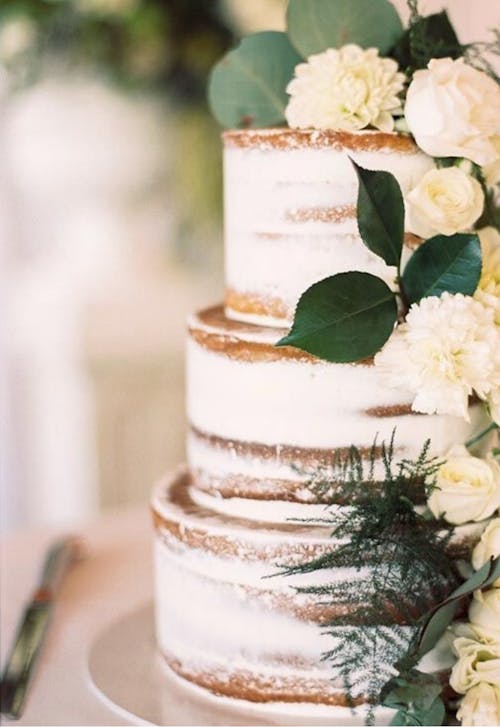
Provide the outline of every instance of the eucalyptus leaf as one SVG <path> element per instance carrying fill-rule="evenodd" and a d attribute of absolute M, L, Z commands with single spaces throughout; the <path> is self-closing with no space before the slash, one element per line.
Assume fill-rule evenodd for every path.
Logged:
<path fill-rule="evenodd" d="M 288 33 L 295 48 L 305 57 L 332 48 L 338 48 L 349 43 L 355 43 L 364 48 L 373 47 L 379 48 L 381 55 L 386 55 L 402 36 L 403 28 L 399 15 L 392 4 L 387 0 L 290 0 L 287 13 L 287 21 Z"/>
<path fill-rule="evenodd" d="M 357 206 L 357 216 L 360 235 L 367 247 L 382 258 L 389 265 L 398 267 L 400 262 L 404 235 L 404 202 L 400 187 L 396 179 L 391 173 L 384 171 L 373 171 L 362 168 L 351 160 L 357 174 L 359 182 L 359 186 Z"/>
<path fill-rule="evenodd" d="M 444 601 L 433 609 L 426 619 L 422 629 L 418 645 L 418 656 L 422 657 L 433 648 L 453 619 L 458 604 L 461 599 L 479 589 L 488 588 L 500 575 L 500 557 L 486 563 L 467 580 L 462 584 Z"/>
<path fill-rule="evenodd" d="M 350 362 L 357 361 L 370 357 L 380 349 L 392 333 L 397 317 L 397 305 L 395 295 L 382 280 L 368 273 L 358 272 L 346 272 L 329 277 L 311 286 L 301 297 L 298 303 L 292 328 L 289 334 L 278 342 L 278 346 L 291 345 L 303 350 L 325 360 L 335 362 Z"/>
<path fill-rule="evenodd" d="M 387 686 L 382 695 L 382 704 L 386 707 L 399 710 L 392 720 L 390 725 L 441 725 L 445 715 L 445 708 L 441 698 L 442 686 L 436 676 L 413 670 L 405 676 L 395 677 Z"/>
<path fill-rule="evenodd" d="M 407 709 L 400 709 L 392 719 L 389 725 L 406 726 L 431 726 L 442 725 L 446 714 L 446 710 L 443 701 L 439 698 L 434 701 L 431 707 L 427 710 L 423 710 L 411 708 Z"/>
<path fill-rule="evenodd" d="M 215 66 L 210 77 L 208 95 L 211 108 L 214 115 L 223 126 L 234 128 L 261 127 L 284 123 L 285 119 L 284 113 L 288 100 L 286 88 L 294 74 L 295 66 L 303 60 L 292 47 L 286 33 L 270 31 L 253 34 L 243 39 L 239 45 L 224 56 Z"/>
<path fill-rule="evenodd" d="M 482 263 L 481 248 L 478 236 L 474 234 L 457 234 L 450 236 L 439 235 L 432 238 L 419 247 L 412 256 L 407 264 L 402 277 L 402 286 L 409 303 L 417 302 L 424 297 L 438 296 L 447 291 L 451 293 L 462 293 L 466 295 L 471 295 L 475 292 L 481 275 Z"/>

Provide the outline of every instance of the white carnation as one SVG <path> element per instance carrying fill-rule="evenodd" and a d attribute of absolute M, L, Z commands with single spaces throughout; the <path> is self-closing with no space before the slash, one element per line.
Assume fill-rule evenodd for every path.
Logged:
<path fill-rule="evenodd" d="M 405 321 L 397 327 L 382 350 L 375 357 L 375 363 L 386 380 L 388 386 L 406 390 L 414 395 L 413 410 L 430 414 L 437 413 L 463 417 L 468 421 L 468 398 L 474 391 L 483 399 L 492 391 L 495 372 L 495 362 L 499 341 L 492 311 L 470 297 L 459 294 L 443 293 L 441 297 L 425 297 L 417 304 L 412 305 Z"/>
<path fill-rule="evenodd" d="M 449 523 L 458 524 L 483 520 L 491 516 L 500 507 L 500 468 L 493 458 L 485 460 L 472 456 L 464 446 L 458 445 L 451 450 L 446 459 L 437 472 L 436 483 L 428 499 L 428 507 L 435 517 L 443 516 Z"/>
<path fill-rule="evenodd" d="M 405 75 L 399 72 L 395 60 L 380 57 L 376 48 L 363 49 L 352 43 L 339 49 L 329 49 L 324 52 L 310 56 L 306 62 L 298 65 L 295 70 L 295 76 L 288 85 L 287 90 L 291 97 L 285 113 L 288 124 L 293 128 L 309 128 L 351 131 L 373 126 L 384 131 L 391 131 L 394 126 L 393 114 L 401 111 L 401 102 L 398 96 L 404 88 Z"/>
<path fill-rule="evenodd" d="M 490 165 L 498 160 L 497 136 L 500 132 L 500 88 L 495 81 L 486 74 L 466 64 L 463 59 L 442 58 L 431 60 L 427 69 L 417 71 L 408 89 L 405 110 L 407 124 L 419 147 L 433 157 L 464 157 L 480 165 Z"/>
<path fill-rule="evenodd" d="M 477 180 L 458 167 L 432 169 L 427 172 L 417 185 L 407 196 L 408 230 L 424 238 L 428 238 L 438 234 L 451 235 L 458 232 L 469 230 L 480 216 L 484 206 L 484 195 L 481 186 Z"/>
<path fill-rule="evenodd" d="M 461 721 L 462 727 L 492 727 L 500 725 L 500 686 L 493 686 L 490 684 L 482 682 L 470 689 L 460 703 L 460 707 L 457 713 L 457 719 Z"/>

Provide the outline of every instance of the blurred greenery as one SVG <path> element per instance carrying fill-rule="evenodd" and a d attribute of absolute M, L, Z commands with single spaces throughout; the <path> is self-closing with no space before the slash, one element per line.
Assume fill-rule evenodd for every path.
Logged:
<path fill-rule="evenodd" d="M 108 77 L 131 88 L 146 88 L 169 93 L 182 103 L 204 103 L 207 74 L 215 62 L 234 42 L 233 33 L 218 0 L 0 0 L 0 63 L 6 66 L 16 85 L 34 82 L 42 74 L 47 63 L 56 60 L 58 65 L 91 67 Z"/>
<path fill-rule="evenodd" d="M 220 238 L 221 200 L 221 156 L 218 125 L 209 113 L 206 95 L 208 74 L 215 63 L 235 42 L 234 33 L 223 0 L 0 0 L 0 70 L 6 70 L 9 88 L 14 93 L 55 75 L 70 80 L 95 75 L 140 100 L 146 95 L 166 100 L 170 132 L 174 137 L 173 181 L 172 192 L 178 217 L 174 245 L 179 257 L 190 264 L 203 264 L 204 258 L 201 248 L 211 240 Z"/>

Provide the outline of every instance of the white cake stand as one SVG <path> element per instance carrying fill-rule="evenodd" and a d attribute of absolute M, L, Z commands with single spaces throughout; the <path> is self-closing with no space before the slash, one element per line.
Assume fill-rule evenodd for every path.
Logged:
<path fill-rule="evenodd" d="M 363 725 L 363 715 L 355 714 L 346 708 L 304 706 L 302 711 L 300 707 L 281 704 L 270 706 L 218 697 L 175 676 L 164 663 L 157 651 L 154 636 L 153 604 L 149 603 L 139 609 L 121 616 L 106 627 L 97 638 L 91 648 L 89 656 L 89 670 L 92 683 L 101 699 L 130 721 L 140 724 L 191 726 L 270 725 Z M 388 725 L 395 712 L 383 708 L 376 713 L 376 725 Z"/>

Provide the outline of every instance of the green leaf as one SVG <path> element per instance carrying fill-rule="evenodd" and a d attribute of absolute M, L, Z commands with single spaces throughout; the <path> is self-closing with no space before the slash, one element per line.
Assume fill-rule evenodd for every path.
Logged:
<path fill-rule="evenodd" d="M 479 589 L 488 588 L 500 575 L 500 557 L 486 563 L 446 599 L 430 612 L 423 625 L 418 644 L 418 656 L 422 658 L 437 642 L 453 619 L 458 604 L 461 599 Z"/>
<path fill-rule="evenodd" d="M 413 708 L 407 709 L 400 709 L 392 719 L 389 725 L 410 726 L 431 726 L 442 725 L 446 714 L 445 706 L 441 698 L 434 701 L 430 709 L 426 710 L 421 710 Z"/>
<path fill-rule="evenodd" d="M 399 710 L 391 721 L 391 725 L 441 725 L 445 715 L 445 708 L 441 698 L 442 686 L 437 677 L 431 674 L 425 674 L 413 669 L 407 676 L 400 676 L 393 678 L 382 693 L 382 704 L 386 707 Z"/>
<path fill-rule="evenodd" d="M 397 12 L 391 3 L 387 0 L 290 0 L 287 13 L 288 33 L 293 44 L 304 57 L 332 48 L 339 48 L 348 43 L 355 43 L 365 48 L 372 47 L 379 48 L 381 55 L 386 55 L 403 34 L 403 27 Z"/>
<path fill-rule="evenodd" d="M 393 49 L 391 56 L 395 58 L 402 69 L 408 68 L 415 70 L 426 68 L 432 58 L 450 57 L 455 59 L 463 56 L 463 49 L 446 12 L 446 11 L 419 18 L 416 22 L 407 29 Z"/>
<path fill-rule="evenodd" d="M 478 236 L 474 234 L 457 234 L 450 236 L 439 235 L 432 238 L 418 248 L 412 256 L 407 264 L 402 277 L 402 284 L 406 297 L 410 303 L 418 302 L 422 297 L 439 296 L 445 291 L 467 295 L 472 295 L 476 290 L 481 274 L 482 263 L 481 248 Z"/>
<path fill-rule="evenodd" d="M 223 126 L 234 128 L 262 127 L 285 122 L 284 111 L 288 101 L 286 87 L 293 76 L 295 67 L 302 60 L 290 43 L 286 34 L 281 32 L 264 32 L 251 35 L 243 39 L 239 46 L 228 53 L 215 65 L 210 78 L 208 95 L 211 108 L 214 115 Z"/>
<path fill-rule="evenodd" d="M 308 352 L 320 358 L 334 362 L 351 362 L 364 359 L 372 355 L 382 347 L 392 332 L 397 318 L 397 305 L 395 295 L 382 280 L 368 273 L 358 272 L 346 272 L 329 277 L 311 286 L 301 297 L 298 303 L 292 328 L 289 334 L 278 342 L 278 346 L 291 345 Z"/>
<path fill-rule="evenodd" d="M 357 206 L 357 214 L 359 233 L 367 247 L 382 258 L 388 265 L 399 266 L 404 238 L 404 205 L 402 193 L 396 178 L 390 173 L 385 171 L 370 171 L 359 166 L 351 159 L 359 180 L 359 186 Z"/>

